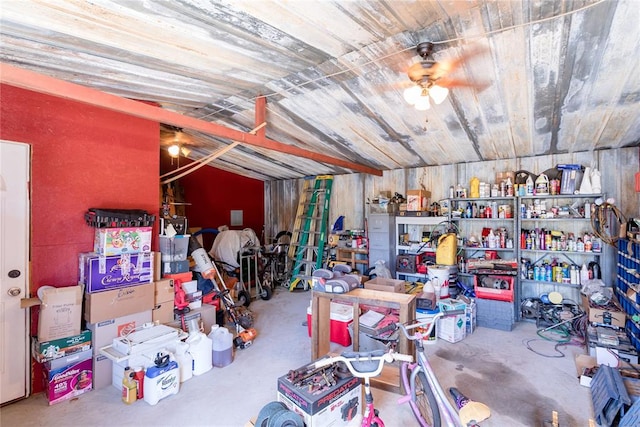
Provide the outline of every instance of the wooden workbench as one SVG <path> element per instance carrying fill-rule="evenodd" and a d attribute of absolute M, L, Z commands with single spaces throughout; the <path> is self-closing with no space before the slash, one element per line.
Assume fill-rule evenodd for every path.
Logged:
<path fill-rule="evenodd" d="M 359 288 L 348 293 L 342 294 L 335 294 L 312 291 L 311 357 L 314 361 L 330 352 L 330 304 L 332 300 L 351 303 L 353 307 L 353 348 L 356 352 L 359 347 L 359 327 L 360 305 L 367 305 L 385 307 L 399 310 L 399 322 L 406 323 L 415 320 L 416 304 L 415 295 L 371 290 Z M 372 386 L 394 392 L 402 392 L 402 386 L 400 376 L 400 364 L 397 362 L 393 364 L 386 364 L 380 376 L 371 380 Z M 400 334 L 397 350 L 399 353 L 408 354 L 415 356 L 415 347 L 412 341 Z"/>

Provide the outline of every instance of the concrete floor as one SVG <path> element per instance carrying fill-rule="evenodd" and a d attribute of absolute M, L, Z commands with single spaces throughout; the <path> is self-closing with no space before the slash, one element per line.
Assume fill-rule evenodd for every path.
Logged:
<path fill-rule="evenodd" d="M 279 287 L 270 301 L 255 300 L 250 306 L 256 318 L 255 326 L 259 334 L 252 347 L 236 352 L 233 363 L 223 368 L 215 368 L 182 384 L 180 392 L 151 406 L 143 401 L 130 405 L 123 405 L 119 391 L 112 387 L 87 393 L 74 400 L 50 406 L 42 394 L 0 408 L 0 426 L 104 426 L 120 425 L 153 426 L 198 426 L 243 427 L 247 421 L 256 416 L 264 405 L 276 399 L 276 378 L 310 362 L 310 340 L 307 334 L 306 311 L 311 296 L 309 292 L 291 292 Z M 454 386 L 471 399 L 487 404 L 493 412 L 489 419 L 481 423 L 481 427 L 528 426 L 545 426 L 555 409 L 559 414 L 560 427 L 587 426 L 593 414 L 589 389 L 579 385 L 574 364 L 574 354 L 583 353 L 584 349 L 570 346 L 562 349 L 567 357 L 553 358 L 543 357 L 527 349 L 525 341 L 537 338 L 535 324 L 521 322 L 510 332 L 480 328 L 462 341 L 454 344 L 441 340 L 427 347 L 427 353 L 444 389 Z M 398 395 L 373 388 L 375 404 L 388 427 L 417 425 L 408 406 L 397 404 Z M 542 354 L 557 355 L 552 342 L 532 341 L 530 345 Z M 341 351 L 342 347 L 334 345 L 333 351 Z"/>

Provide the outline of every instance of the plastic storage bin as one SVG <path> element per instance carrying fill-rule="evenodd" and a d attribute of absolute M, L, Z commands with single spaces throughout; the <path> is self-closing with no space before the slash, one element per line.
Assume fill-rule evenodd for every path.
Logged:
<path fill-rule="evenodd" d="M 178 235 L 171 237 L 163 236 L 159 236 L 161 257 L 163 262 L 180 261 L 186 260 L 189 246 L 189 241 L 190 235 Z"/>
<path fill-rule="evenodd" d="M 353 320 L 353 307 L 349 305 L 331 302 L 330 311 L 330 341 L 345 346 L 350 346 L 352 342 L 349 327 Z M 307 318 L 308 334 L 311 338 L 312 310 L 311 305 L 307 310 Z"/>

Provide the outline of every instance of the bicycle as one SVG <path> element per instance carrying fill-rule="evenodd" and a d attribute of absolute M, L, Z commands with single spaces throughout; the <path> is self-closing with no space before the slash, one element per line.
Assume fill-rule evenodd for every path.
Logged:
<path fill-rule="evenodd" d="M 423 338 L 429 337 L 438 319 L 445 316 L 464 314 L 465 310 L 440 311 L 429 319 L 406 326 L 400 323 L 397 324 L 407 339 L 414 341 L 416 346 L 417 362 L 403 363 L 401 367 L 401 376 L 406 395 L 399 399 L 398 403 L 409 403 L 415 417 L 421 427 L 439 427 L 443 425 L 449 427 L 473 426 L 484 419 L 488 418 L 490 411 L 487 406 L 479 402 L 470 401 L 454 388 L 449 389 L 456 401 L 456 405 L 460 410 L 460 414 L 447 398 L 432 368 L 424 351 Z M 420 328 L 416 333 L 409 334 L 410 330 Z"/>
<path fill-rule="evenodd" d="M 384 423 L 380 418 L 377 410 L 374 406 L 374 400 L 371 391 L 370 379 L 379 376 L 384 366 L 384 363 L 391 363 L 395 361 L 408 362 L 413 361 L 413 356 L 397 353 L 392 349 L 388 351 L 382 350 L 376 350 L 368 352 L 343 352 L 340 356 L 336 356 L 320 359 L 313 363 L 315 370 L 336 363 L 340 362 L 344 363 L 354 377 L 360 378 L 364 380 L 365 401 L 365 409 L 361 425 L 361 427 L 384 427 Z"/>

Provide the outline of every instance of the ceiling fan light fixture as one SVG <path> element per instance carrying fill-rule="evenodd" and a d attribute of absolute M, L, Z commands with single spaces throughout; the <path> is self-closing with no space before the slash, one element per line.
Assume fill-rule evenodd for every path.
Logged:
<path fill-rule="evenodd" d="M 414 105 L 420 97 L 422 90 L 419 86 L 415 85 L 417 86 L 413 86 L 406 89 L 405 90 L 403 94 L 405 101 L 411 105 Z"/>
<path fill-rule="evenodd" d="M 430 107 L 429 97 L 426 89 L 424 89 L 415 104 L 415 106 L 416 110 L 420 111 L 424 111 L 429 109 Z"/>
<path fill-rule="evenodd" d="M 440 104 L 445 100 L 448 95 L 449 91 L 448 89 L 434 84 L 429 90 L 429 94 L 433 100 L 436 104 Z"/>
<path fill-rule="evenodd" d="M 170 156 L 176 158 L 179 156 L 180 152 L 180 146 L 176 144 L 169 146 L 167 150 Z"/>
<path fill-rule="evenodd" d="M 185 157 L 188 157 L 192 150 L 184 146 L 183 145 L 180 149 L 181 154 Z"/>

